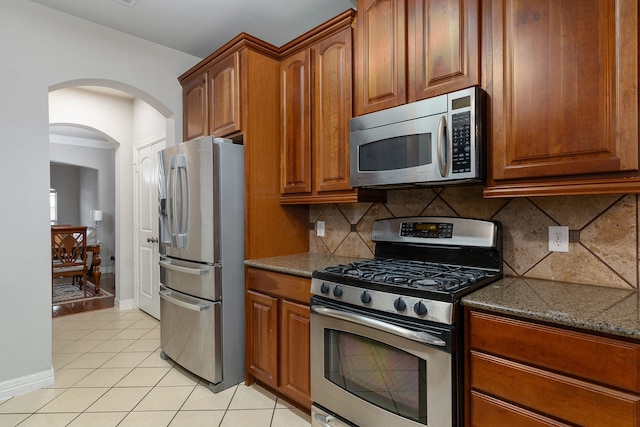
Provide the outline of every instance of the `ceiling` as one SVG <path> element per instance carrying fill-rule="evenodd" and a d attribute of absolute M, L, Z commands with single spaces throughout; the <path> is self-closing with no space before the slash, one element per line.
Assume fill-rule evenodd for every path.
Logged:
<path fill-rule="evenodd" d="M 327 20 L 350 8 L 355 8 L 356 0 L 30 0 L 36 3 L 172 48 L 198 57 L 204 58 L 240 33 L 245 32 L 279 47 Z"/>

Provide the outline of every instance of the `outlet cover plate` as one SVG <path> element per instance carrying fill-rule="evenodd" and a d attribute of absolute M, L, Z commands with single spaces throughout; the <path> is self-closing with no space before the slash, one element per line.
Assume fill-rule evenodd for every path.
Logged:
<path fill-rule="evenodd" d="M 569 252 L 569 230 L 567 226 L 549 226 L 548 237 L 548 246 L 550 252 Z"/>
<path fill-rule="evenodd" d="M 318 237 L 324 237 L 325 235 L 325 222 L 323 221 L 317 221 L 316 226 L 316 233 Z"/>

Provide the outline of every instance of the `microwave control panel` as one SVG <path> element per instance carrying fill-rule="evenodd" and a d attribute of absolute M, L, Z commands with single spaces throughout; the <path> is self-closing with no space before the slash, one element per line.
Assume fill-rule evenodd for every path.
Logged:
<path fill-rule="evenodd" d="M 471 171 L 471 113 L 468 111 L 457 113 L 452 115 L 452 127 L 451 131 L 452 143 L 452 173 L 465 173 Z"/>

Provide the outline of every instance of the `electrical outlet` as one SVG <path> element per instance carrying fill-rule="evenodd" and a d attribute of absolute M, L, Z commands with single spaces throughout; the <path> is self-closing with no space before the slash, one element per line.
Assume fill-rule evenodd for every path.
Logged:
<path fill-rule="evenodd" d="M 548 243 L 549 251 L 554 252 L 569 252 L 569 230 L 567 226 L 549 226 L 548 237 Z"/>
<path fill-rule="evenodd" d="M 325 235 L 325 222 L 323 221 L 317 221 L 316 226 L 316 233 L 318 237 L 324 237 Z"/>

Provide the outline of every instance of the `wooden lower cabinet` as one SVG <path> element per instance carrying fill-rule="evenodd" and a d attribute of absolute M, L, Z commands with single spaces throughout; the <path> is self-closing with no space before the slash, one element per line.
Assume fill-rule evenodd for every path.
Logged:
<path fill-rule="evenodd" d="M 587 426 L 640 426 L 640 399 L 639 382 L 640 344 L 610 337 L 606 337 L 467 309 L 466 360 L 465 388 L 466 392 L 466 425 L 473 426 Z"/>
<path fill-rule="evenodd" d="M 257 380 L 262 385 L 283 396 L 292 403 L 308 412 L 311 406 L 310 393 L 310 312 L 309 307 L 310 279 L 252 268 L 247 268 L 245 306 L 246 304 L 246 383 L 250 384 Z"/>
<path fill-rule="evenodd" d="M 310 394 L 310 313 L 309 306 L 282 299 L 280 309 L 280 378 L 279 389 L 285 394 L 306 407 L 311 407 Z"/>
<path fill-rule="evenodd" d="M 278 331 L 278 299 L 253 291 L 246 291 L 247 318 L 246 339 L 252 350 L 247 352 L 246 356 L 249 372 L 257 379 L 273 387 L 277 387 L 278 371 L 278 349 L 277 345 Z"/>

